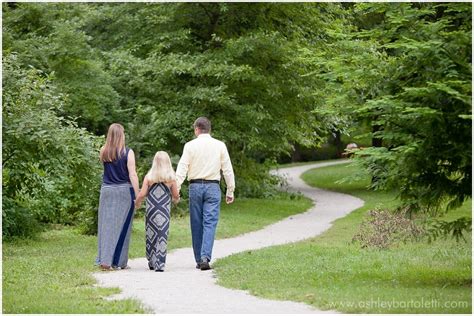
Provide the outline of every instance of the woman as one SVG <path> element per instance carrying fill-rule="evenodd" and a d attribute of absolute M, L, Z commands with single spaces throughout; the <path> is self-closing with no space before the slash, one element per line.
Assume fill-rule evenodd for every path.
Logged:
<path fill-rule="evenodd" d="M 148 260 L 148 267 L 156 272 L 163 272 L 166 260 L 168 232 L 169 233 L 171 197 L 174 203 L 179 202 L 179 195 L 176 183 L 175 174 L 168 154 L 164 151 L 160 151 L 155 154 L 152 166 L 143 181 L 142 187 L 136 201 L 136 208 L 140 207 L 141 203 L 145 197 L 147 197 L 146 206 L 146 256 Z"/>
<path fill-rule="evenodd" d="M 98 256 L 95 262 L 104 270 L 108 270 L 120 268 L 124 269 L 127 268 L 129 244 L 134 210 L 134 201 L 138 191 L 138 178 L 136 172 L 134 151 L 125 146 L 125 138 L 124 129 L 122 125 L 115 123 L 109 127 L 105 145 L 100 149 L 100 159 L 104 167 L 103 181 L 100 194 L 98 226 Z"/>

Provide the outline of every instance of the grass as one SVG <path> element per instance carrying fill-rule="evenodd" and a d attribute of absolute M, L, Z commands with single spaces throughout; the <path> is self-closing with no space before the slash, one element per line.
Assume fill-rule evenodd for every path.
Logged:
<path fill-rule="evenodd" d="M 65 228 L 52 230 L 43 233 L 37 240 L 21 240 L 14 242 L 3 243 L 3 301 L 3 313 L 73 313 L 77 314 L 96 313 L 147 313 L 137 300 L 106 301 L 102 298 L 119 292 L 119 289 L 94 287 L 95 281 L 91 274 L 98 269 L 93 265 L 97 249 L 97 237 L 78 234 L 73 228 Z M 246 232 L 255 230 L 293 214 L 305 211 L 313 204 L 306 197 L 294 200 L 286 199 L 267 200 L 251 199 L 237 199 L 234 204 L 222 206 L 220 220 L 217 231 L 217 238 L 227 238 Z M 188 216 L 172 218 L 170 230 L 169 245 L 170 250 L 182 247 L 191 247 L 191 241 Z M 144 218 L 139 215 L 134 221 L 130 249 L 130 257 L 144 257 L 145 251 Z"/>
<path fill-rule="evenodd" d="M 471 235 L 467 243 L 441 239 L 429 244 L 425 242 L 416 242 L 404 244 L 385 250 L 361 249 L 350 241 L 367 211 L 378 206 L 389 207 L 397 205 L 396 195 L 392 192 L 370 192 L 365 189 L 368 180 L 364 179 L 350 183 L 337 183 L 347 175 L 359 172 L 354 166 L 339 166 L 311 170 L 303 175 L 303 179 L 311 185 L 351 194 L 365 200 L 365 206 L 336 221 L 331 228 L 320 236 L 302 242 L 243 253 L 220 259 L 215 265 L 220 284 L 227 287 L 251 291 L 251 294 L 268 298 L 304 302 L 324 310 L 336 310 L 347 313 L 471 313 L 472 307 Z M 450 217 L 470 216 L 472 204 L 469 200 L 460 208 L 451 212 Z"/>
<path fill-rule="evenodd" d="M 131 300 L 112 302 L 104 300 L 102 297 L 120 292 L 116 289 L 92 287 L 95 281 L 91 275 L 93 268 L 92 264 L 96 254 L 97 241 L 95 237 L 79 235 L 69 228 L 54 230 L 43 233 L 39 240 L 26 240 L 3 244 L 3 292 L 2 296 L 3 306 L 3 313 L 75 313 L 79 314 L 88 313 L 140 313 L 144 311 L 138 302 Z"/>
<path fill-rule="evenodd" d="M 281 164 L 278 165 L 278 169 L 280 169 L 299 166 L 309 165 L 317 163 L 322 163 L 332 161 L 334 161 L 334 159 L 332 159 L 330 160 L 310 161 L 306 162 L 289 163 Z"/>

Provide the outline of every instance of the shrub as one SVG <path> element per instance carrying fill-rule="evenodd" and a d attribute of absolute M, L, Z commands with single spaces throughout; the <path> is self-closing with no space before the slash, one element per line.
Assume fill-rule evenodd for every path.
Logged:
<path fill-rule="evenodd" d="M 361 224 L 358 232 L 352 239 L 353 242 L 359 242 L 362 248 L 374 247 L 380 249 L 384 249 L 396 244 L 398 242 L 406 242 L 419 239 L 423 236 L 425 232 L 423 228 L 411 219 L 406 217 L 406 209 L 399 212 L 393 212 L 389 210 L 384 210 L 376 209 L 368 212 L 367 216 Z"/>
<path fill-rule="evenodd" d="M 270 163 L 259 164 L 251 159 L 239 157 L 237 156 L 238 161 L 234 165 L 234 171 L 236 179 L 236 189 L 235 194 L 237 197 L 258 198 L 270 198 L 279 194 L 278 189 L 278 185 L 280 185 L 283 180 L 279 177 L 269 173 L 270 167 Z M 222 186 L 223 192 L 225 192 L 225 188 Z"/>
<path fill-rule="evenodd" d="M 78 128 L 74 120 L 60 116 L 62 105 L 67 102 L 67 97 L 57 92 L 50 76 L 33 69 L 26 71 L 17 66 L 15 56 L 11 54 L 3 58 L 3 97 L 2 110 L 3 146 L 2 185 L 4 202 L 2 217 L 4 222 L 3 237 L 21 236 L 25 237 L 33 235 L 38 222 L 46 223 L 77 224 L 79 220 L 86 218 L 93 222 L 98 202 L 97 192 L 100 184 L 100 166 L 97 156 L 99 145 L 99 138 L 90 134 L 84 129 Z"/>
<path fill-rule="evenodd" d="M 16 237 L 28 237 L 34 235 L 41 229 L 36 219 L 30 211 L 30 210 L 23 207 L 17 204 L 14 200 L 7 197 L 3 197 L 2 202 L 2 223 L 3 239 L 8 240 L 12 239 Z"/>

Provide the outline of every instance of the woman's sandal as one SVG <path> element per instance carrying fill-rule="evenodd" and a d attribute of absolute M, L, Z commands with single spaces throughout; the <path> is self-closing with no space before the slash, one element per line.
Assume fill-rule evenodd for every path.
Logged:
<path fill-rule="evenodd" d="M 113 268 L 110 266 L 104 264 L 100 264 L 100 267 L 102 271 L 113 271 Z"/>

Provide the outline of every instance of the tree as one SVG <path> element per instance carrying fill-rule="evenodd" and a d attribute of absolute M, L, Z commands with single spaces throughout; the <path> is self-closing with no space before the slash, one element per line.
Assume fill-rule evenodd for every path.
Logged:
<path fill-rule="evenodd" d="M 471 162 L 471 77 L 471 3 L 434 4 L 430 3 L 389 3 L 383 4 L 358 4 L 353 7 L 356 20 L 352 22 L 357 28 L 349 34 L 345 34 L 347 40 L 337 44 L 352 48 L 338 59 L 328 64 L 331 71 L 326 77 L 331 87 L 338 86 L 344 93 L 337 99 L 352 103 L 356 114 L 371 121 L 374 128 L 371 134 L 382 141 L 383 147 L 373 147 L 359 153 L 359 161 L 369 170 L 374 180 L 372 186 L 381 189 L 394 188 L 398 190 L 403 201 L 412 213 L 421 212 L 436 216 L 459 205 L 471 196 L 472 167 Z M 469 227 L 470 218 L 460 222 L 462 227 Z M 362 54 L 353 54 L 358 49 Z"/>
<path fill-rule="evenodd" d="M 3 25 L 3 52 L 14 52 L 17 57 L 16 62 L 25 68 L 32 66 L 48 74 L 54 73 L 55 83 L 60 92 L 68 95 L 70 102 L 64 104 L 62 115 L 75 117 L 79 125 L 95 133 L 101 133 L 107 128 L 109 115 L 116 108 L 119 101 L 119 95 L 111 86 L 112 77 L 103 68 L 100 52 L 89 45 L 90 38 L 81 28 L 85 16 L 91 13 L 90 8 L 86 5 L 59 3 L 52 4 L 30 3 L 20 3 L 12 7 L 5 3 L 2 7 L 4 16 Z"/>
<path fill-rule="evenodd" d="M 235 169 L 239 196 L 269 196 L 277 192 L 274 185 L 278 180 L 268 174 L 269 165 L 281 154 L 290 152 L 294 144 L 316 146 L 323 140 L 330 122 L 322 121 L 311 110 L 322 103 L 312 95 L 317 83 L 312 79 L 301 76 L 307 66 L 298 57 L 306 45 L 325 45 L 328 30 L 335 24 L 332 14 L 339 7 L 327 4 L 217 3 L 145 3 L 101 4 L 63 3 L 5 3 L 2 7 L 5 62 L 4 67 L 4 200 L 4 222 L 22 228 L 12 214 L 30 214 L 31 224 L 35 221 L 73 223 L 83 211 L 89 224 L 93 220 L 97 199 L 89 198 L 98 194 L 96 183 L 101 171 L 97 163 L 98 139 L 90 134 L 103 135 L 111 122 L 125 124 L 128 144 L 137 154 L 139 170 L 143 175 L 157 150 L 167 150 L 176 162 L 185 142 L 193 138 L 191 124 L 199 116 L 208 116 L 213 123 L 213 134 L 227 143 Z M 70 161 L 54 166 L 61 157 L 75 157 Z"/>
<path fill-rule="evenodd" d="M 117 78 L 114 89 L 127 97 L 123 99 L 120 110 L 134 118 L 126 124 L 140 157 L 148 162 L 158 148 L 164 148 L 174 154 L 180 154 L 184 143 L 192 137 L 191 123 L 199 116 L 208 116 L 213 123 L 213 134 L 227 143 L 236 168 L 239 193 L 248 196 L 258 196 L 271 189 L 272 180 L 268 185 L 262 185 L 261 180 L 268 179 L 267 168 L 261 168 L 257 163 L 270 161 L 282 153 L 289 153 L 294 142 L 312 146 L 320 145 L 326 125 L 310 112 L 318 102 L 312 95 L 313 79 L 300 77 L 304 66 L 297 57 L 302 46 L 320 37 L 322 43 L 325 36 L 325 29 L 331 20 L 324 15 L 332 7 L 324 4 L 293 5 L 285 4 L 198 4 L 124 4 L 99 6 L 97 13 L 84 27 L 97 42 L 93 45 L 108 51 L 105 55 L 113 77 Z M 113 38 L 104 38 L 102 34 L 115 34 Z M 107 16 L 105 21 L 96 16 Z"/>

